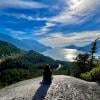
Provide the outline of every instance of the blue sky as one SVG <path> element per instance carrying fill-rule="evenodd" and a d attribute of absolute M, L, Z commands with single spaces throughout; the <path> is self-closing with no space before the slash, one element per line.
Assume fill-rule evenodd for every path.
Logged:
<path fill-rule="evenodd" d="M 87 44 L 91 42 L 97 38 L 98 37 L 100 37 L 100 0 L 0 0 L 0 33 L 8 34 L 14 37 L 15 38 L 22 39 L 26 39 L 26 38 L 30 39 L 34 39 L 46 45 L 53 47 L 62 47 L 68 45 L 74 44 L 75 45 L 82 46 Z"/>

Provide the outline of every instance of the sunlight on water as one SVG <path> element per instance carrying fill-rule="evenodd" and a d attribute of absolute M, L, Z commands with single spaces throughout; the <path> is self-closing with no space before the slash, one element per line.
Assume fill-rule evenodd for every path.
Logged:
<path fill-rule="evenodd" d="M 78 55 L 78 51 L 75 49 L 62 49 L 62 53 L 64 56 L 65 62 L 67 60 L 68 61 L 72 61 L 70 62 L 74 61 L 74 58 Z"/>
<path fill-rule="evenodd" d="M 75 49 L 69 49 L 59 48 L 55 48 L 53 49 L 47 50 L 47 51 L 43 53 L 43 54 L 52 58 L 56 60 L 67 61 L 72 61 L 70 62 L 74 61 L 74 59 L 79 53 L 79 51 Z"/>

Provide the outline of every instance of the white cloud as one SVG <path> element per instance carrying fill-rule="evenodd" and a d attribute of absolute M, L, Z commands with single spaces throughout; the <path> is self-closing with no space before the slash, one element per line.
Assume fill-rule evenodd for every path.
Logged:
<path fill-rule="evenodd" d="M 8 28 L 5 30 L 10 33 L 9 35 L 17 39 L 21 39 L 19 40 L 26 39 L 33 39 L 34 35 L 33 37 L 33 34 L 27 34 L 27 32 L 18 30 L 15 30 Z"/>
<path fill-rule="evenodd" d="M 12 34 L 18 34 L 23 35 L 27 33 L 23 31 L 18 31 L 11 29 L 7 28 L 6 31 L 10 32 Z"/>
<path fill-rule="evenodd" d="M 15 38 L 22 39 L 23 36 L 25 39 L 25 35 L 27 35 L 27 33 L 25 31 L 15 30 L 7 28 L 6 31 L 10 33 L 11 36 Z M 27 38 L 28 38 L 28 37 L 27 36 Z"/>
<path fill-rule="evenodd" d="M 41 27 L 41 28 L 36 30 L 34 33 L 34 35 L 38 35 L 36 36 L 47 34 L 51 29 L 52 26 L 53 28 L 56 24 L 48 22 L 47 22 L 45 26 Z"/>
<path fill-rule="evenodd" d="M 94 40 L 98 37 L 100 37 L 100 31 L 86 31 L 86 32 L 72 33 L 71 33 L 67 35 L 61 34 L 63 33 L 58 33 L 52 34 L 49 36 L 45 38 L 43 38 L 39 41 L 46 45 L 53 47 L 60 47 L 73 44 L 75 45 L 79 45 L 80 46 L 81 44 L 81 47 L 83 43 L 85 46 L 85 44 Z"/>
<path fill-rule="evenodd" d="M 61 7 L 61 9 L 59 11 L 58 15 L 54 16 L 50 18 L 45 18 L 47 17 L 42 18 L 36 17 L 38 18 L 33 18 L 32 16 L 28 16 L 24 14 L 16 15 L 17 14 L 13 15 L 15 14 L 12 15 L 15 16 L 17 18 L 23 18 L 29 20 L 44 20 L 52 23 L 53 22 L 58 22 L 66 24 L 74 24 L 72 23 L 76 24 L 81 23 L 87 20 L 92 16 L 95 14 L 97 14 L 99 12 L 100 4 L 99 2 L 100 0 L 63 0 L 64 4 L 60 3 L 65 7 Z M 9 0 L 7 1 L 1 0 L 0 6 L 3 7 L 9 7 L 28 8 L 28 9 L 33 8 L 38 8 L 47 7 L 46 5 L 39 3 L 31 1 L 15 0 L 14 1 L 13 3 L 13 0 Z M 56 5 L 54 6 L 57 6 L 57 9 L 59 9 L 58 6 Z M 52 8 L 53 9 L 51 4 L 51 8 L 47 8 L 50 9 Z M 58 2 L 60 2 L 59 0 Z"/>
<path fill-rule="evenodd" d="M 86 20 L 91 16 L 93 16 L 98 10 L 99 12 L 98 8 L 100 8 L 100 2 L 99 4 L 100 0 L 71 0 L 67 1 L 69 0 L 64 0 L 66 5 L 58 15 L 51 18 L 51 22 L 52 21 L 63 23 L 69 24 L 76 23 L 80 23 Z"/>
<path fill-rule="evenodd" d="M 30 16 L 22 15 L 18 16 L 21 18 L 24 18 L 30 20 L 47 20 L 51 22 L 57 22 L 70 24 L 73 23 L 80 23 L 84 21 L 89 18 L 89 16 L 95 15 L 94 14 L 100 7 L 100 0 L 63 0 L 64 4 L 60 3 L 63 4 L 61 5 L 65 7 L 62 8 L 62 6 L 58 15 L 51 18 L 39 18 L 35 19 Z M 16 0 L 10 0 L 4 1 L 6 0 L 0 0 L 0 8 L 24 8 L 28 9 L 35 8 L 40 8 L 47 7 L 47 5 L 44 5 L 44 4 L 33 1 Z M 57 5 L 56 4 L 55 7 L 57 6 L 57 9 L 59 9 Z M 51 8 L 48 8 L 50 9 L 52 8 L 53 9 L 51 5 Z M 60 2 L 59 0 L 58 2 Z"/>
<path fill-rule="evenodd" d="M 15 8 L 19 9 L 19 8 L 23 9 L 27 9 L 38 8 L 42 8 L 47 7 L 47 6 L 41 3 L 40 3 L 33 1 L 17 0 L 0 0 L 0 9 L 3 8 Z"/>
<path fill-rule="evenodd" d="M 25 15 L 27 14 L 21 14 L 11 13 L 13 14 L 8 13 L 4 13 L 3 15 L 10 16 L 12 16 L 18 19 L 24 19 L 30 21 L 48 21 L 48 18 L 47 17 L 43 17 L 43 18 L 36 16 L 36 17 Z"/>

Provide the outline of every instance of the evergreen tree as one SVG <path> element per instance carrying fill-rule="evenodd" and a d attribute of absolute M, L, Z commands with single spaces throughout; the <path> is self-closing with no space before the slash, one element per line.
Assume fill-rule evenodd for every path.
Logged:
<path fill-rule="evenodd" d="M 93 45 L 91 49 L 91 56 L 90 67 L 93 67 L 94 53 L 96 53 L 96 51 L 97 47 L 96 49 L 97 41 L 99 38 L 97 38 L 93 43 Z"/>
<path fill-rule="evenodd" d="M 80 77 L 80 74 L 86 72 L 88 69 L 89 71 L 89 56 L 91 56 L 87 53 L 83 54 L 79 54 L 76 58 L 75 61 L 75 67 L 73 69 L 73 75 L 76 77 Z"/>

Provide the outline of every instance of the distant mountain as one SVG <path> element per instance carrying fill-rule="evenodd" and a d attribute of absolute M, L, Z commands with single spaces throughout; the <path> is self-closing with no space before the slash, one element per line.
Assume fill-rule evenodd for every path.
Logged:
<path fill-rule="evenodd" d="M 74 45 L 70 45 L 63 48 L 75 49 L 79 50 L 81 48 Z"/>
<path fill-rule="evenodd" d="M 25 49 L 23 47 L 24 45 L 21 41 L 10 36 L 6 34 L 1 34 L 0 32 L 0 40 L 8 42 L 16 46 L 22 48 L 20 49 Z"/>
<path fill-rule="evenodd" d="M 34 40 L 25 39 L 23 40 L 16 39 L 6 34 L 1 34 L 0 32 L 0 40 L 2 40 L 10 43 L 14 45 L 23 50 L 34 50 L 38 52 L 42 52 L 48 50 L 46 49 L 50 49 L 50 47 L 48 47 Z"/>
<path fill-rule="evenodd" d="M 85 52 L 91 51 L 91 49 L 93 45 L 93 43 L 91 43 L 83 47 L 80 47 L 81 52 L 82 51 L 87 51 Z M 100 53 L 100 40 L 98 41 L 97 42 L 97 48 L 96 52 L 99 53 Z"/>
<path fill-rule="evenodd" d="M 33 50 L 42 52 L 48 50 L 46 49 L 51 49 L 51 48 L 44 45 L 34 40 L 27 39 L 23 39 L 22 41 L 26 46 L 27 44 L 27 48 L 25 49 L 29 50 Z"/>
<path fill-rule="evenodd" d="M 74 45 L 67 46 L 63 48 L 76 49 L 84 52 L 88 52 L 91 51 L 91 50 L 93 43 L 91 43 L 83 47 L 79 47 Z M 98 40 L 97 43 L 97 53 L 100 53 L 100 40 Z"/>

